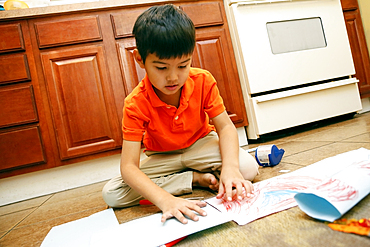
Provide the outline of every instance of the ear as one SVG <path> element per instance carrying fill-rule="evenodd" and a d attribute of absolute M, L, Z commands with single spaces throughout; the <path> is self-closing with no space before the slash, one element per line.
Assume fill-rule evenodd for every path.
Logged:
<path fill-rule="evenodd" d="M 134 49 L 133 51 L 133 55 L 135 60 L 139 65 L 140 67 L 144 69 L 145 67 L 143 60 L 137 49 Z"/>

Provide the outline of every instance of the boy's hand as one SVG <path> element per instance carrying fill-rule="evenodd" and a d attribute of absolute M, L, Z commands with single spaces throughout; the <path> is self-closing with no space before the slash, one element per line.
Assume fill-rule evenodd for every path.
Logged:
<path fill-rule="evenodd" d="M 156 205 L 162 210 L 163 214 L 160 222 L 164 222 L 168 219 L 174 217 L 178 219 L 181 223 L 185 224 L 189 221 L 184 217 L 186 216 L 194 221 L 198 221 L 199 219 L 198 215 L 195 212 L 202 216 L 206 216 L 206 212 L 200 208 L 206 206 L 205 202 L 197 200 L 188 200 L 172 196 L 171 198 L 167 200 L 160 204 L 162 205 Z"/>
<path fill-rule="evenodd" d="M 233 197 L 237 197 L 234 199 L 241 200 L 243 199 L 254 191 L 253 186 L 251 182 L 247 180 L 245 180 L 239 170 L 240 169 L 223 169 L 220 176 L 219 186 L 219 190 L 218 194 L 216 198 L 220 199 L 224 196 L 227 201 L 232 201 Z M 233 191 L 233 188 L 235 188 L 235 191 Z"/>

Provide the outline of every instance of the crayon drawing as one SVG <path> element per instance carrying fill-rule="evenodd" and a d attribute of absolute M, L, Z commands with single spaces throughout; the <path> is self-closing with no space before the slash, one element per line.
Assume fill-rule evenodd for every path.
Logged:
<path fill-rule="evenodd" d="M 367 171 L 364 171 L 369 173 L 366 175 L 370 175 L 370 162 L 368 161 L 361 161 L 363 162 L 359 162 L 357 165 L 358 169 L 363 169 Z"/>
<path fill-rule="evenodd" d="M 281 176 L 270 179 L 254 184 L 254 193 L 249 197 L 241 201 L 235 200 L 231 201 L 212 199 L 207 202 L 219 209 L 220 211 L 232 213 L 237 215 L 234 219 L 238 224 L 243 225 L 262 217 L 290 208 L 298 205 L 293 197 L 300 191 L 312 190 L 319 191 L 336 201 L 351 200 L 357 196 L 357 190 L 341 181 L 336 179 L 323 179 L 306 176 Z"/>
<path fill-rule="evenodd" d="M 343 201 L 354 200 L 358 194 L 358 191 L 354 188 L 352 186 L 348 185 L 344 182 L 337 179 L 336 179 L 331 178 L 325 181 L 324 181 L 319 185 L 313 188 L 310 188 L 314 191 L 319 191 L 321 196 L 323 196 L 333 202 Z"/>
<path fill-rule="evenodd" d="M 340 217 L 355 205 L 370 192 L 370 168 L 369 155 L 363 155 L 364 160 L 359 160 L 351 164 L 338 172 L 338 171 L 330 178 L 325 180 L 318 186 L 310 189 L 306 191 L 300 192 L 295 195 L 295 199 L 300 209 L 310 216 L 317 219 L 332 222 Z M 353 157 L 355 158 L 359 156 L 358 155 Z"/>

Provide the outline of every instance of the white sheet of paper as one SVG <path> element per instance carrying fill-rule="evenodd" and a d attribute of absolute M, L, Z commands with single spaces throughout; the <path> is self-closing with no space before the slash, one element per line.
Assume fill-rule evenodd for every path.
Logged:
<path fill-rule="evenodd" d="M 120 225 L 112 209 L 109 209 L 105 210 L 84 218 L 66 223 L 52 228 L 47 235 L 41 245 L 41 247 L 88 247 L 90 243 L 91 236 L 105 229 Z"/>
<path fill-rule="evenodd" d="M 232 219 L 239 225 L 244 225 L 258 219 L 266 216 L 298 205 L 297 204 L 293 196 L 300 190 L 305 189 L 309 186 L 313 185 L 318 181 L 322 181 L 311 177 L 305 176 L 296 176 L 292 173 L 287 176 L 280 176 L 259 182 L 254 184 L 254 192 L 251 197 L 243 199 L 242 201 L 234 200 L 230 202 L 214 197 L 205 201 L 226 214 L 231 214 Z"/>
<path fill-rule="evenodd" d="M 142 246 L 148 247 L 149 246 L 159 246 L 170 242 L 180 238 L 205 229 L 231 221 L 231 219 L 228 214 L 223 214 L 216 209 L 209 205 L 203 208 L 207 212 L 207 216 L 199 216 L 199 221 L 195 222 L 190 219 L 186 225 L 173 218 L 168 220 L 164 223 L 161 222 L 162 213 L 152 215 L 127 222 L 93 235 L 91 239 L 90 247 L 113 246 L 133 246 L 137 247 Z"/>
<path fill-rule="evenodd" d="M 300 209 L 310 216 L 317 219 L 332 222 L 340 217 L 358 203 L 363 198 L 370 193 L 370 151 L 361 149 L 351 153 L 353 155 L 366 153 L 368 155 L 358 155 L 352 158 L 348 166 L 328 179 L 323 181 L 320 185 L 303 192 L 295 195 L 295 199 L 297 202 Z M 363 161 L 355 157 L 364 157 Z M 343 159 L 342 163 L 347 162 L 349 160 Z M 348 155 L 348 153 L 346 153 L 340 157 L 344 157 Z"/>
<path fill-rule="evenodd" d="M 320 161 L 313 164 L 290 173 L 271 178 L 254 184 L 255 191 L 253 197 L 240 201 L 225 202 L 214 197 L 205 201 L 214 206 L 222 212 L 231 214 L 234 221 L 240 225 L 244 225 L 262 217 L 293 207 L 298 205 L 294 198 L 298 192 L 308 192 L 317 191 L 318 186 L 331 178 L 347 183 L 357 190 L 356 198 L 351 198 L 351 200 L 337 202 L 335 206 L 338 212 L 334 212 L 331 207 L 330 212 L 328 203 L 318 199 L 314 203 L 320 203 L 318 208 L 314 210 L 320 219 L 329 219 L 324 216 L 331 218 L 339 214 L 341 215 L 350 209 L 360 200 L 369 193 L 370 174 L 369 163 L 370 151 L 361 147 L 360 149 L 337 155 Z M 316 205 L 310 201 L 313 196 L 309 195 L 304 202 L 311 205 Z M 337 188 L 328 187 L 331 193 L 337 193 Z M 352 167 L 357 164 L 362 167 L 362 171 L 357 170 Z M 362 173 L 363 177 L 360 180 L 358 172 Z M 309 214 L 301 208 L 305 212 L 313 217 L 313 213 Z M 343 193 L 343 190 L 338 191 Z"/>

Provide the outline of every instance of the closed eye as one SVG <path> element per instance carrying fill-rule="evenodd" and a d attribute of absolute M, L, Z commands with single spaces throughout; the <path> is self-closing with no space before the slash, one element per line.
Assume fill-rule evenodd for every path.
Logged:
<path fill-rule="evenodd" d="M 167 69 L 167 67 L 155 67 L 159 70 L 163 70 Z"/>

